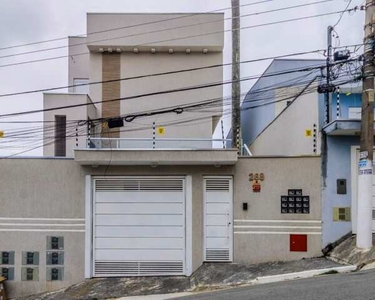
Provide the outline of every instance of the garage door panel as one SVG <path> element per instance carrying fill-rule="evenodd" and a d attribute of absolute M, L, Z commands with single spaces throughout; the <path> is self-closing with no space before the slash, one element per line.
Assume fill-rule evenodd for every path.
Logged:
<path fill-rule="evenodd" d="M 168 237 L 182 237 L 184 234 L 184 227 L 162 227 L 142 226 L 136 227 L 132 226 L 128 227 L 118 226 L 96 226 L 95 231 L 96 237 L 135 237 L 152 238 L 161 237 L 159 238 Z"/>
<path fill-rule="evenodd" d="M 217 237 L 219 238 L 207 238 L 206 241 L 206 247 L 212 249 L 228 249 L 229 242 L 227 238 Z"/>
<path fill-rule="evenodd" d="M 180 214 L 183 210 L 183 203 L 169 203 L 166 205 L 152 203 L 146 204 L 148 203 L 97 203 L 95 207 L 96 214 Z"/>
<path fill-rule="evenodd" d="M 206 204 L 207 214 L 218 214 L 229 213 L 229 203 L 225 204 L 226 203 L 208 203 Z"/>
<path fill-rule="evenodd" d="M 211 225 L 211 226 L 215 225 L 219 225 L 226 224 L 227 221 L 228 223 L 228 219 L 227 215 L 207 215 L 206 220 L 206 225 Z"/>
<path fill-rule="evenodd" d="M 102 238 L 96 238 L 95 243 L 97 249 L 120 249 L 118 248 L 125 249 L 151 249 L 149 248 L 167 249 L 182 250 L 184 247 L 184 238 L 168 238 L 164 237 L 162 238 Z"/>
<path fill-rule="evenodd" d="M 184 260 L 184 252 L 180 250 L 162 250 L 158 249 L 150 250 L 137 250 L 115 249 L 107 249 L 103 250 L 98 248 L 95 253 L 95 259 L 101 261 L 105 260 L 114 261 L 179 261 Z"/>
<path fill-rule="evenodd" d="M 134 191 L 124 192 L 119 191 L 111 192 L 105 192 L 101 191 L 96 193 L 96 202 L 99 203 L 130 203 L 134 202 L 141 203 L 155 203 L 178 202 L 183 202 L 183 196 L 181 192 L 164 191 L 162 192 L 158 191 L 140 192 L 132 192 Z"/>
<path fill-rule="evenodd" d="M 96 224 L 99 225 L 128 225 L 126 226 L 132 225 L 137 226 L 142 225 L 155 226 L 153 225 L 174 226 L 184 226 L 184 219 L 179 215 L 165 215 L 159 214 L 161 215 L 147 215 L 149 216 L 141 215 L 96 215 Z"/>
<path fill-rule="evenodd" d="M 227 226 L 207 226 L 206 229 L 206 233 L 207 237 L 220 237 L 227 236 L 228 234 L 228 230 Z"/>
<path fill-rule="evenodd" d="M 219 202 L 224 203 L 228 203 L 228 196 L 229 192 L 222 192 L 224 191 L 217 192 L 212 191 L 208 192 L 209 196 L 206 200 L 206 203 L 214 203 Z"/>

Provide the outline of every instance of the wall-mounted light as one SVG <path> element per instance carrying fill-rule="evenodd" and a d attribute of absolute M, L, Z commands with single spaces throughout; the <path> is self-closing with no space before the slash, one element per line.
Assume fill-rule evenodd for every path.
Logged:
<path fill-rule="evenodd" d="M 174 52 L 174 50 L 173 49 L 169 49 L 168 53 L 169 51 L 169 54 L 173 54 Z"/>
<path fill-rule="evenodd" d="M 209 51 L 209 50 L 205 48 L 204 50 L 203 48 L 203 54 L 207 54 Z"/>
<path fill-rule="evenodd" d="M 118 48 L 115 50 L 119 53 L 121 53 L 121 50 L 122 49 Z"/>
<path fill-rule="evenodd" d="M 138 48 L 134 48 L 133 51 L 135 53 L 139 53 L 139 49 Z"/>
<path fill-rule="evenodd" d="M 103 53 L 104 51 L 104 49 L 103 48 L 99 48 L 99 52 Z"/>
<path fill-rule="evenodd" d="M 191 53 L 191 49 L 186 49 L 186 54 L 190 54 Z"/>
<path fill-rule="evenodd" d="M 111 53 L 113 52 L 113 49 L 112 48 L 108 48 L 108 52 Z"/>
<path fill-rule="evenodd" d="M 156 49 L 155 48 L 151 48 L 151 53 L 154 54 L 156 53 Z"/>

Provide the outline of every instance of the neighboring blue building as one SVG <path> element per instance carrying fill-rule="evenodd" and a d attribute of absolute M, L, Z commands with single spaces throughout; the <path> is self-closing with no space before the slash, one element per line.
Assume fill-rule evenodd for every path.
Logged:
<path fill-rule="evenodd" d="M 322 243 L 323 247 L 336 241 L 350 232 L 356 233 L 357 177 L 357 165 L 359 152 L 360 134 L 361 99 L 361 86 L 344 85 L 331 94 L 330 107 L 330 121 L 327 125 L 325 121 L 326 109 L 324 95 L 317 93 L 317 87 L 322 81 L 321 70 L 315 70 L 305 71 L 308 67 L 324 66 L 325 60 L 274 60 L 267 70 L 247 94 L 242 104 L 241 123 L 241 132 L 243 141 L 255 156 L 268 155 L 320 155 L 321 132 L 325 132 L 327 145 L 326 152 L 326 161 L 322 163 Z M 289 70 L 300 70 L 304 71 L 288 73 Z"/>
<path fill-rule="evenodd" d="M 351 231 L 356 233 L 357 179 L 357 172 L 360 138 L 361 96 L 361 86 L 354 89 L 349 87 L 341 89 L 339 96 L 340 102 L 337 106 L 337 94 L 333 94 L 331 100 L 331 122 L 322 128 L 327 135 L 327 176 L 323 180 L 323 203 L 322 207 L 323 233 L 323 246 L 333 242 Z"/>

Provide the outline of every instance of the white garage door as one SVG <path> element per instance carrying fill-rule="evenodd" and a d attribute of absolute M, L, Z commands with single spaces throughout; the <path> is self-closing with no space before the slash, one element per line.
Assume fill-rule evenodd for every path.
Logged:
<path fill-rule="evenodd" d="M 94 271 L 94 277 L 121 276 L 184 275 L 185 266 L 185 197 L 184 178 L 162 178 L 135 178 L 100 180 L 95 180 L 94 213 L 93 227 Z"/>

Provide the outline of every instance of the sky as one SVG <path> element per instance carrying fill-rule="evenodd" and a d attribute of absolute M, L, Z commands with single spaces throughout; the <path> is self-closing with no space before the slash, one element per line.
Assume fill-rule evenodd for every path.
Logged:
<path fill-rule="evenodd" d="M 137 13 L 170 12 L 209 12 L 221 9 L 225 12 L 225 18 L 231 18 L 230 0 L 104 0 L 0 0 L 0 57 L 22 52 L 67 45 L 67 40 L 1 50 L 1 48 L 57 38 L 84 34 L 86 30 L 86 12 L 133 12 Z M 326 34 L 328 25 L 333 25 L 338 21 L 340 14 L 286 23 L 241 30 L 241 61 L 327 48 L 326 47 Z M 2 94 L 68 85 L 68 62 L 67 58 L 21 65 L 5 66 L 10 64 L 67 55 L 67 48 L 13 57 L 0 58 L 0 95 Z M 348 0 L 334 0 L 306 7 L 240 18 L 242 27 L 344 10 L 348 3 Z M 363 39 L 364 11 L 358 11 L 351 14 L 345 13 L 335 29 L 338 36 L 333 42 L 334 46 L 357 44 L 361 43 Z M 1 98 L 0 115 L 15 112 L 42 109 L 43 99 L 42 93 L 38 93 Z M 322 0 L 271 0 L 265 3 L 244 6 L 261 0 L 241 0 L 241 15 L 251 14 L 306 3 L 319 2 Z M 42 155 L 42 149 L 38 140 L 32 145 L 29 140 L 27 146 L 24 141 L 16 144 L 8 144 L 5 138 L 0 145 L 0 156 L 13 155 L 35 147 L 36 149 L 22 153 L 27 156 Z M 268 60 L 241 66 L 241 77 L 261 74 L 272 61 Z M 16 130 L 34 130 L 42 124 L 20 124 L 0 123 L 0 129 L 6 134 Z M 43 121 L 43 114 L 30 114 L 12 118 L 0 118 L 0 122 L 29 121 Z M 224 63 L 231 61 L 231 35 L 229 31 L 225 36 Z M 242 83 L 242 93 L 247 92 L 255 82 L 251 81 Z M 304 55 L 303 58 L 324 58 L 323 53 Z M 231 78 L 231 68 L 224 68 L 224 80 Z M 350 7 L 363 4 L 364 0 L 352 0 Z M 223 91 L 224 97 L 230 96 L 230 87 L 226 86 Z M 224 119 L 226 131 L 230 125 L 230 115 Z M 231 19 L 225 22 L 225 29 L 231 29 Z M 33 137 L 37 139 L 41 138 L 40 134 Z"/>

